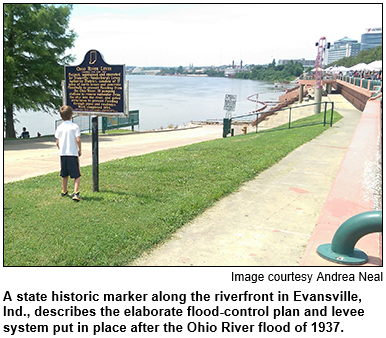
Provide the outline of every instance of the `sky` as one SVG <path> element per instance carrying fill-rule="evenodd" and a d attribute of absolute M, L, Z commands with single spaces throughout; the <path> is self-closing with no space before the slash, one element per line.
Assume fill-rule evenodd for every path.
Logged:
<path fill-rule="evenodd" d="M 74 65 L 80 64 L 88 50 L 97 49 L 108 64 L 124 64 L 128 66 L 150 67 L 155 66 L 163 67 L 194 66 L 217 66 L 243 62 L 243 64 L 266 64 L 278 59 L 300 59 L 315 60 L 317 51 L 315 44 L 322 37 L 326 37 L 327 41 L 332 43 L 346 36 L 359 41 L 366 28 L 382 27 L 382 4 L 189 4 L 74 4 L 70 22 L 70 29 L 74 29 L 78 36 L 74 48 L 68 51 L 77 57 Z"/>

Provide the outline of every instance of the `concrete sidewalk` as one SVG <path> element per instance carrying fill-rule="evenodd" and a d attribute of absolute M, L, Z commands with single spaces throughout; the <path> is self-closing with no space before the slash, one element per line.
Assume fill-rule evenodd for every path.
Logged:
<path fill-rule="evenodd" d="M 117 135 L 99 135 L 99 163 L 124 157 L 140 155 L 169 148 L 182 146 L 204 141 L 211 140 L 222 137 L 222 126 L 218 125 L 210 125 L 208 126 L 171 131 Z M 25 140 L 8 140 L 4 141 L 4 183 L 20 180 L 57 171 L 59 174 L 60 168 L 58 150 L 56 146 L 54 137 L 50 138 L 37 138 Z M 82 155 L 80 158 L 80 166 L 92 165 L 92 151 L 91 136 L 87 135 L 82 135 Z"/>
<path fill-rule="evenodd" d="M 295 150 L 281 161 L 246 184 L 238 191 L 220 201 L 213 207 L 177 232 L 170 241 L 133 263 L 137 266 L 297 266 L 300 262 L 337 173 L 362 113 L 356 109 L 340 95 L 331 95 L 330 99 L 335 102 L 335 108 L 344 118 L 317 138 Z M 325 265 L 333 264 L 325 261 Z M 310 255 L 316 255 L 315 251 Z"/>

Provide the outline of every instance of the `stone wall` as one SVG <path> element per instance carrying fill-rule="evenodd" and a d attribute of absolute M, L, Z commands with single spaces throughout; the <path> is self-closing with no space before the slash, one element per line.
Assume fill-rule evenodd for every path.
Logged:
<path fill-rule="evenodd" d="M 255 126 L 262 121 L 267 117 L 271 115 L 275 114 L 275 112 L 288 106 L 294 103 L 299 100 L 300 88 L 299 86 L 296 87 L 289 90 L 284 94 L 279 97 L 279 103 L 273 107 L 268 110 L 267 112 L 260 114 L 259 115 L 258 119 L 257 119 L 252 122 L 252 126 Z"/>

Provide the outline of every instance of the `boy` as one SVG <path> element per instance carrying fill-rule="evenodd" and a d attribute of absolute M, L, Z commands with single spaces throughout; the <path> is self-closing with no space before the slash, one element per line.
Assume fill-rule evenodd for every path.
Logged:
<path fill-rule="evenodd" d="M 60 114 L 63 121 L 57 128 L 55 133 L 56 143 L 59 150 L 61 169 L 60 175 L 62 178 L 62 197 L 68 195 L 67 185 L 68 183 L 68 176 L 74 179 L 74 192 L 71 198 L 76 201 L 80 201 L 81 199 L 79 195 L 80 175 L 79 158 L 81 155 L 81 148 L 80 131 L 79 126 L 71 121 L 73 113 L 71 106 L 62 106 L 60 109 Z"/>

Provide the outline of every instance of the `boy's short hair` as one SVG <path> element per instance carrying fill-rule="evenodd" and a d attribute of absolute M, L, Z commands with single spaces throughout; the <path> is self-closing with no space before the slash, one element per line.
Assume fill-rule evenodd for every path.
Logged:
<path fill-rule="evenodd" d="M 59 111 L 63 121 L 68 120 L 70 120 L 73 114 L 73 110 L 71 106 L 65 105 L 66 106 L 62 106 Z"/>

